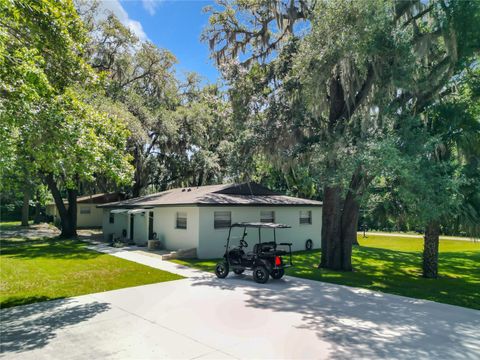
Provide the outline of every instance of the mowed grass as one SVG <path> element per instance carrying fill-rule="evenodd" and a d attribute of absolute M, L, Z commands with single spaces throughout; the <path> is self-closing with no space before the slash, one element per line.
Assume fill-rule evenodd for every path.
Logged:
<path fill-rule="evenodd" d="M 20 228 L 22 228 L 21 223 L 20 221 L 3 221 L 1 222 L 0 223 L 0 231 L 5 230 L 3 231 L 12 230 L 16 230 Z M 29 224 L 31 224 L 34 222 L 30 221 L 29 220 Z"/>
<path fill-rule="evenodd" d="M 352 260 L 354 268 L 354 272 L 341 272 L 317 269 L 320 258 L 320 250 L 294 253 L 294 267 L 287 270 L 288 275 L 314 280 L 370 289 L 388 293 L 451 304 L 480 310 L 480 242 L 445 240 L 440 240 L 439 279 L 426 279 L 421 277 L 423 240 L 418 238 L 370 235 L 368 238 L 358 237 L 360 245 L 354 247 Z M 177 263 L 193 266 L 208 271 L 213 271 L 216 260 L 176 260 Z"/>
<path fill-rule="evenodd" d="M 28 241 L 19 245 L 2 246 L 0 254 L 0 307 L 7 307 L 54 299 L 62 298 L 135 286 L 180 279 L 181 276 L 90 250 L 85 247 L 85 243 L 74 240 L 43 240 L 32 242 Z"/>

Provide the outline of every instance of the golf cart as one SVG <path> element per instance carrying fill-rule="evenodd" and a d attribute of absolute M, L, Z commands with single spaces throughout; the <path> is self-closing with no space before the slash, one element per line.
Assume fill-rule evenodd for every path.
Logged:
<path fill-rule="evenodd" d="M 254 222 L 250 223 L 244 223 L 235 223 L 230 226 L 226 245 L 226 249 L 223 260 L 216 265 L 215 271 L 217 278 L 225 278 L 231 269 L 235 274 L 240 275 L 247 269 L 253 270 L 253 278 L 258 283 L 266 283 L 270 276 L 274 279 L 280 279 L 284 274 L 286 268 L 292 266 L 292 260 L 291 243 L 276 243 L 276 229 L 283 229 L 290 228 L 290 226 L 283 224 Z M 244 251 L 250 246 L 245 239 L 247 236 L 247 228 L 258 229 L 258 243 L 256 243 L 251 251 Z M 230 248 L 232 228 L 243 228 L 243 234 L 237 246 Z M 261 229 L 273 229 L 273 241 L 266 242 L 262 242 L 261 235 Z M 286 262 L 282 256 L 288 257 Z"/>

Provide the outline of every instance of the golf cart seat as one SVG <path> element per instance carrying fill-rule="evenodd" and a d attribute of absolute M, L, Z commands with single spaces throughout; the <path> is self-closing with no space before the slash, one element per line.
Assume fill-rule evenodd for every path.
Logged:
<path fill-rule="evenodd" d="M 268 252 L 274 250 L 275 246 L 275 243 L 273 242 L 264 242 L 266 243 L 255 244 L 253 249 L 253 253 L 257 254 L 261 252 Z"/>
<path fill-rule="evenodd" d="M 232 256 L 240 257 L 245 255 L 245 253 L 242 249 L 238 248 L 235 248 L 229 251 L 229 255 Z"/>

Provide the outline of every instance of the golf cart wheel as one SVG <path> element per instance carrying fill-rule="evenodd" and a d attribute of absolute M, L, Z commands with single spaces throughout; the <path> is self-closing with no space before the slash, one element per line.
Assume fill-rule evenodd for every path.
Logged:
<path fill-rule="evenodd" d="M 233 272 L 237 275 L 241 275 L 244 271 L 244 269 L 234 269 Z"/>
<path fill-rule="evenodd" d="M 215 273 L 218 278 L 224 278 L 228 275 L 229 271 L 229 267 L 228 263 L 224 262 L 221 262 L 217 264 L 215 269 Z"/>
<path fill-rule="evenodd" d="M 267 270 L 264 266 L 258 266 L 253 269 L 253 277 L 256 282 L 259 283 L 263 284 L 267 282 L 269 278 L 269 274 Z"/>
<path fill-rule="evenodd" d="M 270 275 L 271 275 L 273 279 L 280 279 L 284 276 L 285 270 L 283 269 L 276 269 L 272 271 Z"/>

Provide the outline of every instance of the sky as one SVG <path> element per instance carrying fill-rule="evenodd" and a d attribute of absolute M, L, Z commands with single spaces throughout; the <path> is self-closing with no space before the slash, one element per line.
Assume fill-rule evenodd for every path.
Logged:
<path fill-rule="evenodd" d="M 200 42 L 201 32 L 208 23 L 209 14 L 201 12 L 203 8 L 215 2 L 207 0 L 100 0 L 101 10 L 108 10 L 113 12 L 121 22 L 133 31 L 141 40 L 153 42 L 157 46 L 168 50 L 174 54 L 178 61 L 176 67 L 179 78 L 183 78 L 183 73 L 193 71 L 203 76 L 204 83 L 215 83 L 219 75 L 209 55 L 208 44 Z"/>

